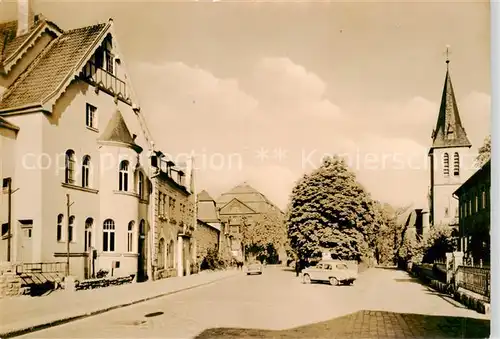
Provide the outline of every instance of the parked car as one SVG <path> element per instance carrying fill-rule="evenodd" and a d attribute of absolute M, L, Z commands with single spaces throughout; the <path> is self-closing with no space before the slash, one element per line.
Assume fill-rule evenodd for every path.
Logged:
<path fill-rule="evenodd" d="M 307 268 L 302 271 L 303 278 L 303 282 L 307 284 L 314 282 L 329 282 L 333 286 L 341 284 L 353 284 L 356 279 L 358 275 L 356 270 L 351 269 L 344 263 L 337 261 L 325 261 L 320 261 L 317 265 L 313 266 Z"/>
<path fill-rule="evenodd" d="M 247 275 L 256 274 L 262 274 L 263 270 L 261 262 L 255 261 L 247 265 L 247 269 L 246 271 Z"/>

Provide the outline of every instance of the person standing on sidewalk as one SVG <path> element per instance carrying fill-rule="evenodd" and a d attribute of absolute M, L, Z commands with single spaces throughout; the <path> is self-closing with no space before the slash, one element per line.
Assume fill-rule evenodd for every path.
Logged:
<path fill-rule="evenodd" d="M 297 259 L 295 265 L 296 277 L 298 277 L 301 271 L 302 265 L 302 261 L 301 259 Z"/>

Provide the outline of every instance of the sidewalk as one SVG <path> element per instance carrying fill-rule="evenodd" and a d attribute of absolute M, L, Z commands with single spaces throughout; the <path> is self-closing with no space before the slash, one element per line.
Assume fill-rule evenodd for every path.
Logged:
<path fill-rule="evenodd" d="M 5 338 L 23 334 L 33 330 L 52 326 L 87 316 L 100 313 L 196 287 L 212 283 L 216 281 L 237 275 L 241 271 L 231 270 L 211 272 L 203 272 L 189 276 L 181 277 L 176 277 L 141 283 L 136 283 L 89 290 L 84 290 L 75 292 L 57 291 L 47 296 L 41 297 L 34 297 L 24 296 L 0 299 L 0 338 Z"/>

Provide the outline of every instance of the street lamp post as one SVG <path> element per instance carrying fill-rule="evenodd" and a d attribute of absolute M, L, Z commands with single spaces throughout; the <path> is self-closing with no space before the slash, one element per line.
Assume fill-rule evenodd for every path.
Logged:
<path fill-rule="evenodd" d="M 73 203 L 70 203 L 70 195 L 66 193 L 67 203 L 66 201 L 67 207 L 67 249 L 66 276 L 69 276 L 70 272 L 70 220 L 70 207 L 71 207 Z"/>

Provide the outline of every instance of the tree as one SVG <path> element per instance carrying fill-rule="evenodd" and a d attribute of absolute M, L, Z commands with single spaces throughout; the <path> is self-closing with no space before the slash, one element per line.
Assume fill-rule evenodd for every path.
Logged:
<path fill-rule="evenodd" d="M 382 220 L 376 240 L 375 255 L 378 263 L 384 265 L 392 264 L 393 265 L 397 265 L 400 251 L 400 249 L 404 246 L 408 244 L 404 242 L 406 231 L 405 220 L 402 220 L 402 216 L 408 211 L 411 205 L 396 208 L 386 203 L 378 203 L 377 206 L 380 212 Z"/>
<path fill-rule="evenodd" d="M 286 246 L 287 240 L 286 230 L 285 226 L 283 213 L 277 209 L 269 209 L 269 210 L 254 217 L 250 220 L 244 219 L 242 242 L 246 254 L 250 254 L 256 257 L 260 260 L 266 259 L 268 261 L 274 261 L 277 251 L 282 246 Z"/>
<path fill-rule="evenodd" d="M 478 167 L 480 167 L 486 163 L 491 157 L 491 135 L 488 135 L 485 139 L 483 145 L 479 148 L 478 153 L 476 160 Z"/>
<path fill-rule="evenodd" d="M 455 247 L 455 239 L 452 228 L 448 226 L 444 225 L 437 225 L 432 227 L 426 240 L 424 245 L 423 254 L 423 262 L 428 263 L 433 263 L 437 259 L 444 259 L 446 254 L 453 251 Z"/>
<path fill-rule="evenodd" d="M 325 158 L 321 166 L 310 174 L 306 174 L 296 185 L 292 191 L 290 207 L 286 222 L 291 245 L 300 258 L 320 256 L 323 248 L 327 248 L 334 258 L 349 260 L 358 260 L 365 258 L 372 257 L 373 253 L 372 249 L 377 239 L 377 233 L 380 227 L 380 216 L 374 202 L 357 181 L 355 175 L 348 168 L 344 160 L 335 156 Z"/>

